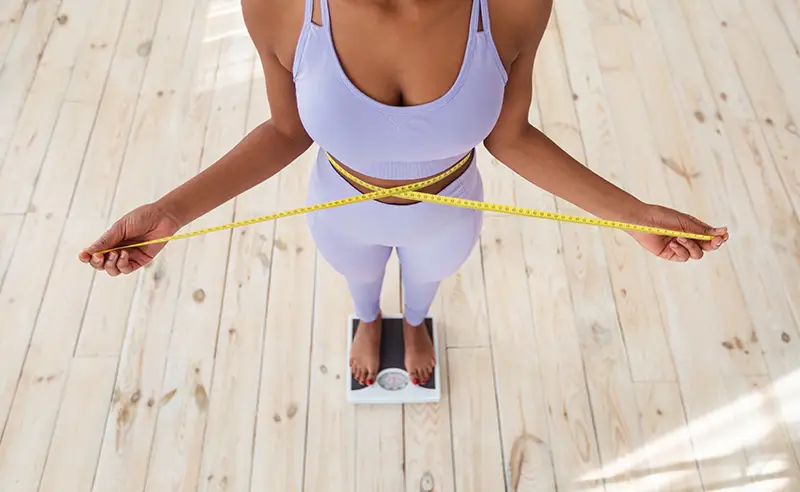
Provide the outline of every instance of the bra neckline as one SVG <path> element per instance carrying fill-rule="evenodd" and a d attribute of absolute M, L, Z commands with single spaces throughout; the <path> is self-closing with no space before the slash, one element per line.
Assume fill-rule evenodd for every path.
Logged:
<path fill-rule="evenodd" d="M 444 94 L 428 102 L 409 106 L 398 106 L 383 103 L 369 96 L 355 85 L 345 72 L 342 64 L 334 45 L 330 17 L 328 9 L 328 0 L 320 0 L 323 16 L 324 25 L 320 26 L 312 22 L 310 24 L 313 29 L 325 31 L 328 48 L 337 72 L 344 85 L 359 99 L 385 113 L 408 114 L 439 108 L 448 102 L 459 92 L 465 81 L 473 58 L 475 38 L 480 35 L 485 35 L 487 30 L 477 31 L 477 25 L 479 0 L 472 0 L 468 37 L 460 70 L 454 82 Z"/>

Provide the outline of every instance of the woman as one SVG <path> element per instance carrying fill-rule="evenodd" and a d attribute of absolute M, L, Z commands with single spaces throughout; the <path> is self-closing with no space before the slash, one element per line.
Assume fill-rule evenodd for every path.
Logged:
<path fill-rule="evenodd" d="M 164 243 L 103 254 L 96 253 L 116 245 L 165 237 L 218 206 L 279 172 L 316 142 L 321 147 L 310 181 L 308 202 L 317 203 L 370 191 L 351 177 L 383 188 L 412 183 L 443 173 L 464 159 L 467 163 L 441 181 L 419 191 L 482 201 L 482 182 L 471 152 L 481 141 L 497 159 L 534 184 L 602 218 L 715 236 L 711 241 L 696 241 L 637 233 L 631 234 L 645 249 L 669 261 L 700 259 L 705 251 L 718 249 L 728 238 L 726 228 L 715 229 L 683 213 L 642 202 L 589 171 L 528 123 L 534 57 L 553 7 L 550 0 L 305 0 L 243 0 L 244 21 L 262 61 L 272 115 L 211 167 L 158 200 L 126 214 L 79 258 L 112 276 L 132 273 L 152 260 Z M 360 323 L 350 356 L 353 376 L 363 384 L 373 385 L 379 364 L 380 314 L 379 301 L 385 266 L 392 250 L 397 249 L 403 276 L 406 367 L 415 384 L 425 384 L 435 366 L 434 346 L 422 324 L 441 280 L 458 270 L 476 244 L 482 223 L 482 212 L 393 197 L 313 213 L 307 219 L 321 255 L 346 278 Z"/>

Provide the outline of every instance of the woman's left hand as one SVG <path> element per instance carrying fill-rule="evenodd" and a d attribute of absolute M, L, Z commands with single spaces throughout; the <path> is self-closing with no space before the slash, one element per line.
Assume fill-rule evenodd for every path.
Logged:
<path fill-rule="evenodd" d="M 650 234 L 630 231 L 631 236 L 648 251 L 665 260 L 681 262 L 685 262 L 691 259 L 700 260 L 706 251 L 714 251 L 720 248 L 729 238 L 727 227 L 714 228 L 692 216 L 664 207 L 656 205 L 645 205 L 641 211 L 635 216 L 632 223 L 647 226 L 671 230 L 714 236 L 713 240 L 706 241 Z"/>

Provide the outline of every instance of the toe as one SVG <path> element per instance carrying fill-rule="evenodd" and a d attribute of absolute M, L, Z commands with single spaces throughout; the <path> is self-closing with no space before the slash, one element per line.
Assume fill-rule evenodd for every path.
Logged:
<path fill-rule="evenodd" d="M 371 385 L 374 384 L 377 374 L 377 370 L 374 368 L 370 368 L 367 372 L 366 377 L 366 381 L 367 385 Z"/>

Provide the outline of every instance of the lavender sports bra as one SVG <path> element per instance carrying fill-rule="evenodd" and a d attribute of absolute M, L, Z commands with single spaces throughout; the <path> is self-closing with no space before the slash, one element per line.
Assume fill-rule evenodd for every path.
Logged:
<path fill-rule="evenodd" d="M 327 0 L 320 0 L 323 22 L 322 27 L 311 21 L 313 0 L 306 0 L 305 17 L 295 54 L 293 70 L 298 108 L 301 120 L 310 137 L 323 149 L 355 171 L 380 179 L 400 180 L 426 178 L 446 170 L 486 138 L 493 128 L 500 114 L 507 76 L 491 35 L 487 0 L 473 0 L 469 34 L 463 63 L 456 80 L 448 92 L 434 101 L 414 106 L 392 106 L 376 101 L 359 90 L 345 74 L 334 48 Z M 483 31 L 478 31 L 478 17 L 482 19 Z"/>

